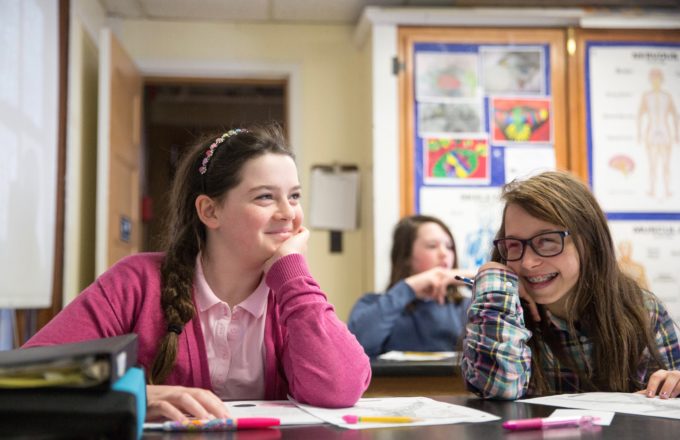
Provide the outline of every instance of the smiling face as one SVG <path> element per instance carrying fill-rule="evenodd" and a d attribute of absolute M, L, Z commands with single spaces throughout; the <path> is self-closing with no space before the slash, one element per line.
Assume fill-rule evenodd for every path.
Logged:
<path fill-rule="evenodd" d="M 580 264 L 580 258 L 572 237 L 564 237 L 564 249 L 560 254 L 550 257 L 542 257 L 536 254 L 532 248 L 527 245 L 522 260 L 507 262 L 508 267 L 518 274 L 527 291 L 538 304 L 543 304 L 554 314 L 561 317 L 565 317 L 564 302 L 568 294 L 572 292 L 579 278 Z M 540 233 L 550 231 L 563 231 L 567 228 L 544 221 L 532 216 L 517 204 L 509 204 L 505 212 L 504 222 L 506 238 L 528 239 Z"/>
<path fill-rule="evenodd" d="M 417 235 L 413 245 L 411 261 L 412 274 L 416 274 L 435 267 L 452 268 L 455 257 L 452 240 L 443 228 L 436 223 L 428 222 L 418 226 Z"/>
<path fill-rule="evenodd" d="M 264 154 L 245 163 L 241 171 L 242 180 L 237 186 L 227 192 L 222 203 L 217 206 L 216 213 L 219 225 L 209 239 L 219 240 L 219 245 L 224 247 L 238 259 L 239 264 L 252 265 L 263 264 L 281 244 L 299 229 L 303 220 L 303 212 L 300 203 L 300 186 L 295 163 L 291 157 L 281 154 Z"/>

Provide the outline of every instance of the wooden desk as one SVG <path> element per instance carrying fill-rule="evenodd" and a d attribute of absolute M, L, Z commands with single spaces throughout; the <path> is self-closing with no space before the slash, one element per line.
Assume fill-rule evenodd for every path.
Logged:
<path fill-rule="evenodd" d="M 372 378 L 370 386 L 362 397 L 396 396 L 442 396 L 463 394 L 468 395 L 465 385 L 460 372 L 460 361 L 458 357 L 435 361 L 396 361 L 382 360 L 375 358 L 371 360 Z"/>
<path fill-rule="evenodd" d="M 385 428 L 358 430 L 347 430 L 328 425 L 318 425 L 306 427 L 292 427 L 279 429 L 220 433 L 185 434 L 158 433 L 150 432 L 143 435 L 145 440 L 159 439 L 168 440 L 204 440 L 221 439 L 244 440 L 270 440 L 287 439 L 310 440 L 326 439 L 333 440 L 403 440 L 408 439 L 475 440 L 537 440 L 550 439 L 615 440 L 640 439 L 655 440 L 678 439 L 680 431 L 680 420 L 616 414 L 610 426 L 601 427 L 599 431 L 591 432 L 574 428 L 557 430 L 512 432 L 504 430 L 501 425 L 503 420 L 536 417 L 548 417 L 555 408 L 546 406 L 504 401 L 492 401 L 462 396 L 440 397 L 437 400 L 470 407 L 500 416 L 501 420 L 483 423 L 470 423 L 419 427 Z"/>

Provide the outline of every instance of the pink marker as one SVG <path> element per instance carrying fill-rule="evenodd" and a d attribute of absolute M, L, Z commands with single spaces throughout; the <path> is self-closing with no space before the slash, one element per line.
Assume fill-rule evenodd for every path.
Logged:
<path fill-rule="evenodd" d="M 249 418 L 227 419 L 216 419 L 203 420 L 197 419 L 191 419 L 183 422 L 173 421 L 164 422 L 162 426 L 163 430 L 168 431 L 226 431 L 248 429 L 255 429 L 268 428 L 280 425 L 280 419 L 276 418 Z"/>
<path fill-rule="evenodd" d="M 514 420 L 503 422 L 502 426 L 506 429 L 515 431 L 522 430 L 544 429 L 573 427 L 592 427 L 593 423 L 600 418 L 589 416 L 576 417 L 578 418 L 570 417 L 537 418 Z"/>

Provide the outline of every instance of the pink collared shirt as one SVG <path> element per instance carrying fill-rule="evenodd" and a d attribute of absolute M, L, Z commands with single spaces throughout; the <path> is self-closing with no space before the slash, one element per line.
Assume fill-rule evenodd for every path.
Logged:
<path fill-rule="evenodd" d="M 264 364 L 265 360 L 264 337 L 267 303 L 269 288 L 265 283 L 264 277 L 253 293 L 240 303 L 232 307 L 218 298 L 208 284 L 205 278 L 199 253 L 196 264 L 196 300 L 206 347 L 211 382 L 214 391 L 222 400 L 264 400 Z"/>

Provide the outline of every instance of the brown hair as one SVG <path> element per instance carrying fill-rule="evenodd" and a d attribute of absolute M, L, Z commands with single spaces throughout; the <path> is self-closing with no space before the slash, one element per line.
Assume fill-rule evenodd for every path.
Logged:
<path fill-rule="evenodd" d="M 455 241 L 451 232 L 444 222 L 437 218 L 425 215 L 412 215 L 401 219 L 397 224 L 394 230 L 393 237 L 393 242 L 391 252 L 391 274 L 388 289 L 395 285 L 399 281 L 414 274 L 411 263 L 413 245 L 417 237 L 417 233 L 420 226 L 426 223 L 434 223 L 440 226 L 450 238 L 454 253 L 453 269 L 458 267 L 458 257 L 455 246 Z"/>
<path fill-rule="evenodd" d="M 566 362 L 577 371 L 584 389 L 618 392 L 629 392 L 642 389 L 644 385 L 636 378 L 637 368 L 644 350 L 648 348 L 653 361 L 662 365 L 651 326 L 649 314 L 644 302 L 646 295 L 637 283 L 619 269 L 611 236 L 605 215 L 587 186 L 566 172 L 551 171 L 520 181 L 514 181 L 503 187 L 502 198 L 506 203 L 501 226 L 496 238 L 505 237 L 505 212 L 511 203 L 520 207 L 535 218 L 563 227 L 569 231 L 577 249 L 580 262 L 580 274 L 572 293 L 566 297 L 567 322 L 570 334 L 576 335 L 576 325 L 586 328 L 593 342 L 593 357 L 589 370 L 581 372 L 572 360 L 567 357 L 558 337 L 548 327 L 544 309 L 538 305 L 544 319 L 537 325 L 526 307 L 524 316 L 528 328 L 534 333 L 528 343 L 532 350 L 532 371 L 531 384 L 535 394 L 544 394 L 550 391 L 547 381 L 540 367 L 543 356 L 542 347 L 546 343 L 562 362 Z M 495 248 L 491 259 L 505 263 Z"/>
<path fill-rule="evenodd" d="M 169 203 L 169 212 L 164 239 L 165 258 L 161 266 L 161 305 L 168 330 L 161 340 L 151 370 L 149 382 L 153 384 L 163 383 L 173 368 L 177 354 L 178 338 L 185 324 L 195 316 L 195 311 L 192 295 L 196 256 L 206 243 L 206 231 L 196 212 L 195 201 L 199 195 L 204 194 L 219 201 L 242 180 L 241 171 L 245 163 L 264 154 L 280 154 L 294 156 L 286 145 L 280 126 L 274 123 L 258 126 L 253 126 L 228 137 L 214 149 L 214 153 L 207 164 L 207 171 L 203 175 L 198 171 L 209 147 L 221 134 L 209 135 L 188 150 L 180 161 L 172 185 Z"/>

